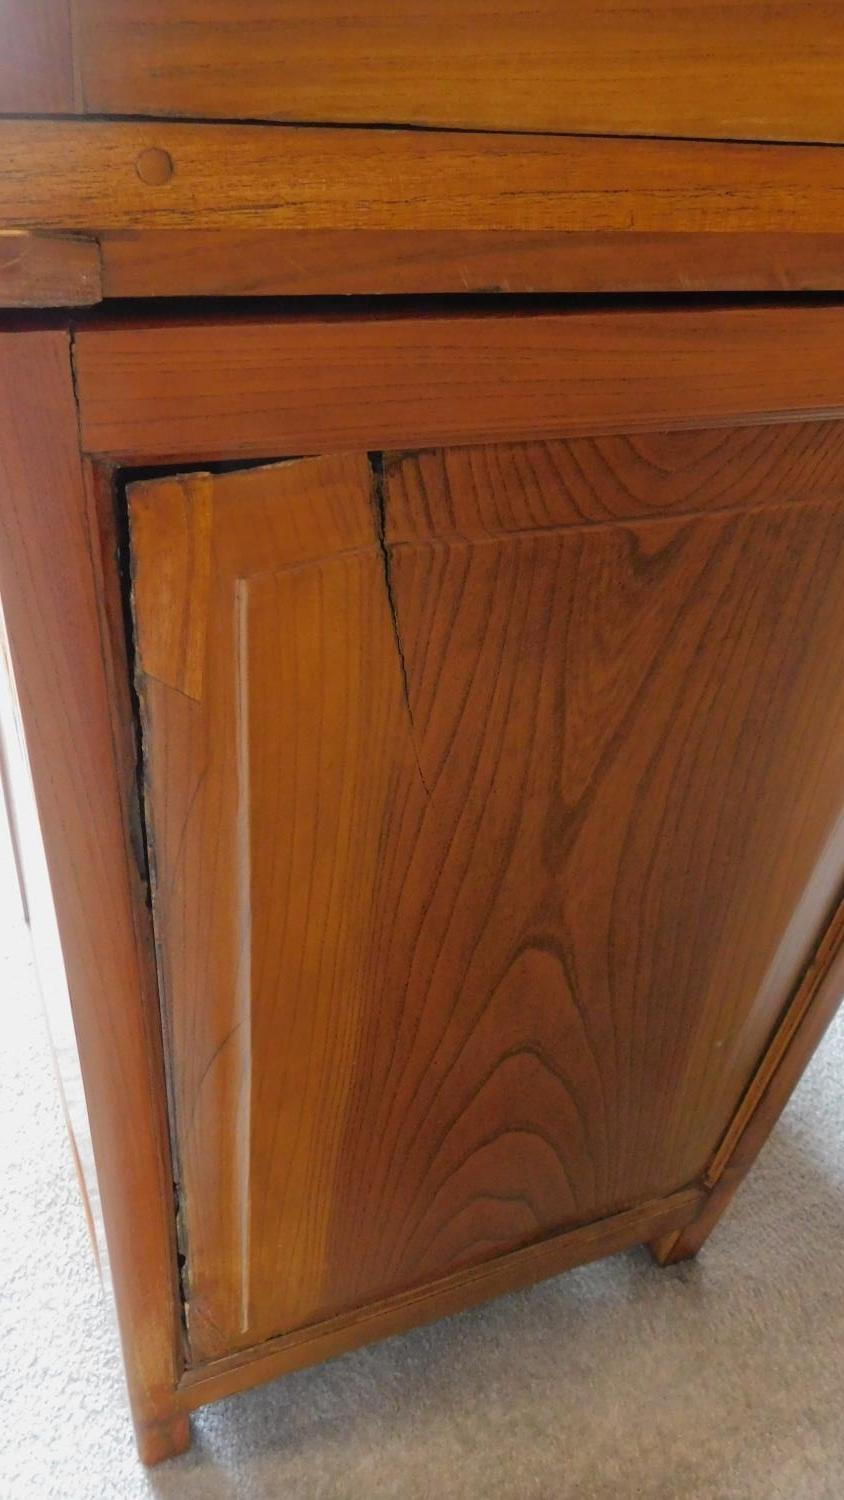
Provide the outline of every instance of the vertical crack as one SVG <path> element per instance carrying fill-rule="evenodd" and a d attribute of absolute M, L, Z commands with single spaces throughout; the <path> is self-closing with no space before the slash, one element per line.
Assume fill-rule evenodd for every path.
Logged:
<path fill-rule="evenodd" d="M 368 457 L 373 478 L 372 495 L 376 539 L 382 562 L 386 595 L 402 683 L 403 696 L 408 717 L 411 741 L 419 775 L 427 796 L 431 795 L 420 761 L 414 717 L 410 694 L 408 668 L 402 640 L 392 574 L 392 560 L 386 536 L 387 493 L 383 454 L 379 452 L 369 452 Z"/>
<path fill-rule="evenodd" d="M 386 539 L 386 511 L 387 501 L 383 457 L 382 453 L 370 453 L 369 458 L 373 475 L 373 501 L 377 542 L 381 554 L 387 599 L 402 678 L 404 697 L 410 721 L 413 726 L 413 712 L 410 698 L 407 665 L 400 633 L 392 576 L 392 562 Z"/>
<path fill-rule="evenodd" d="M 190 1294 L 187 1247 L 183 1213 L 182 1193 L 178 1181 L 174 1179 L 173 1186 L 175 1221 L 177 1276 L 179 1299 L 179 1320 L 184 1339 L 189 1348 L 190 1331 L 189 1326 Z"/>

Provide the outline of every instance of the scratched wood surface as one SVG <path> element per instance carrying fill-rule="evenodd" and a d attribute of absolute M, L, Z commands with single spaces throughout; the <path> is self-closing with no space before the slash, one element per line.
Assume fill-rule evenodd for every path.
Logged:
<path fill-rule="evenodd" d="M 844 625 L 844 427 L 828 422 L 524 444 L 297 461 L 244 472 L 142 482 L 130 495 L 155 915 L 171 1054 L 192 1357 L 201 1362 L 349 1311 L 681 1188 L 702 1176 L 826 922 L 843 877 L 844 700 L 839 645 Z"/>

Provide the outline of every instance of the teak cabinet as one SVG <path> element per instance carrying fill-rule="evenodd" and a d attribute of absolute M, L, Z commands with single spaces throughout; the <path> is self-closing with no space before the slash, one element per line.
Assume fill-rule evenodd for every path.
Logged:
<path fill-rule="evenodd" d="M 760 1144 L 835 1004 L 844 979 L 844 835 L 844 422 L 844 308 L 545 312 L 117 321 L 64 331 L 20 330 L 2 335 L 2 582 L 74 1002 L 141 1451 L 153 1460 L 185 1443 L 187 1411 L 197 1403 L 642 1240 L 666 1261 L 695 1251 Z M 768 358 L 784 330 L 793 340 L 793 366 Z"/>
<path fill-rule="evenodd" d="M 536 4 L 527 18 L 489 0 L 426 0 L 405 16 L 380 1 L 225 5 L 224 0 L 9 0 L 0 21 L 0 377 L 0 583 L 69 980 L 108 1257 L 141 1456 L 152 1463 L 187 1446 L 189 1411 L 208 1401 L 615 1251 L 646 1243 L 663 1265 L 697 1253 L 762 1145 L 844 992 L 844 304 L 842 27 L 827 5 L 722 4 L 704 22 L 691 4 Z"/>

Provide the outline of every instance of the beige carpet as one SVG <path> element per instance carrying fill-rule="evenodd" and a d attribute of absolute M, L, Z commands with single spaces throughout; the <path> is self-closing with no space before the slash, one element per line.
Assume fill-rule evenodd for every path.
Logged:
<path fill-rule="evenodd" d="M 113 1331 L 101 1297 L 64 1133 L 22 925 L 0 830 L 0 995 L 2 1002 L 0 1120 L 3 1226 L 0 1238 L 0 1500 L 228 1500 L 378 1500 L 378 1496 L 442 1500 L 650 1498 L 654 1500 L 842 1500 L 844 1491 L 844 1024 L 832 1031 L 736 1206 L 695 1266 L 660 1272 L 638 1251 L 210 1408 L 195 1419 L 193 1451 L 147 1475 L 134 1457 Z"/>

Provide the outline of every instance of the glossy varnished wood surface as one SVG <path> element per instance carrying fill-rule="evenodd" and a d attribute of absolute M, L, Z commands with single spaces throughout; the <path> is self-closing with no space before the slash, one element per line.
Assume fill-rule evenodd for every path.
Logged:
<path fill-rule="evenodd" d="M 79 327 L 74 340 L 82 444 L 86 451 L 125 462 L 195 462 L 362 449 L 543 438 L 606 430 L 722 423 L 844 411 L 841 352 L 844 341 L 844 307 L 815 305 L 549 311 L 510 304 L 506 311 L 407 312 L 265 315 L 213 321 L 187 317 Z"/>
<path fill-rule="evenodd" d="M 685 233 L 841 233 L 844 228 L 844 155 L 824 147 L 471 132 L 309 128 L 247 124 L 185 124 L 166 121 L 40 120 L 0 120 L 0 227 L 98 231 L 131 229 L 306 230 Z"/>
<path fill-rule="evenodd" d="M 141 484 L 131 492 L 135 590 L 157 930 L 167 1011 L 187 1257 L 188 1319 L 193 1358 L 202 1362 L 379 1302 L 636 1204 L 667 1197 L 704 1174 L 831 914 L 843 878 L 844 701 L 836 649 L 844 621 L 844 429 L 830 422 L 398 454 L 372 472 L 363 455 Z"/>
<path fill-rule="evenodd" d="M 840 91 L 844 36 L 840 6 L 815 0 L 771 6 L 756 0 L 725 0 L 703 12 L 688 0 L 615 0 L 534 0 L 528 9 L 513 8 L 500 0 L 423 0 L 411 9 L 383 0 L 282 0 L 246 0 L 235 10 L 223 0 L 74 0 L 78 65 L 85 108 L 93 113 L 195 115 L 329 122 L 384 122 L 617 134 L 843 140 L 844 130 Z"/>

